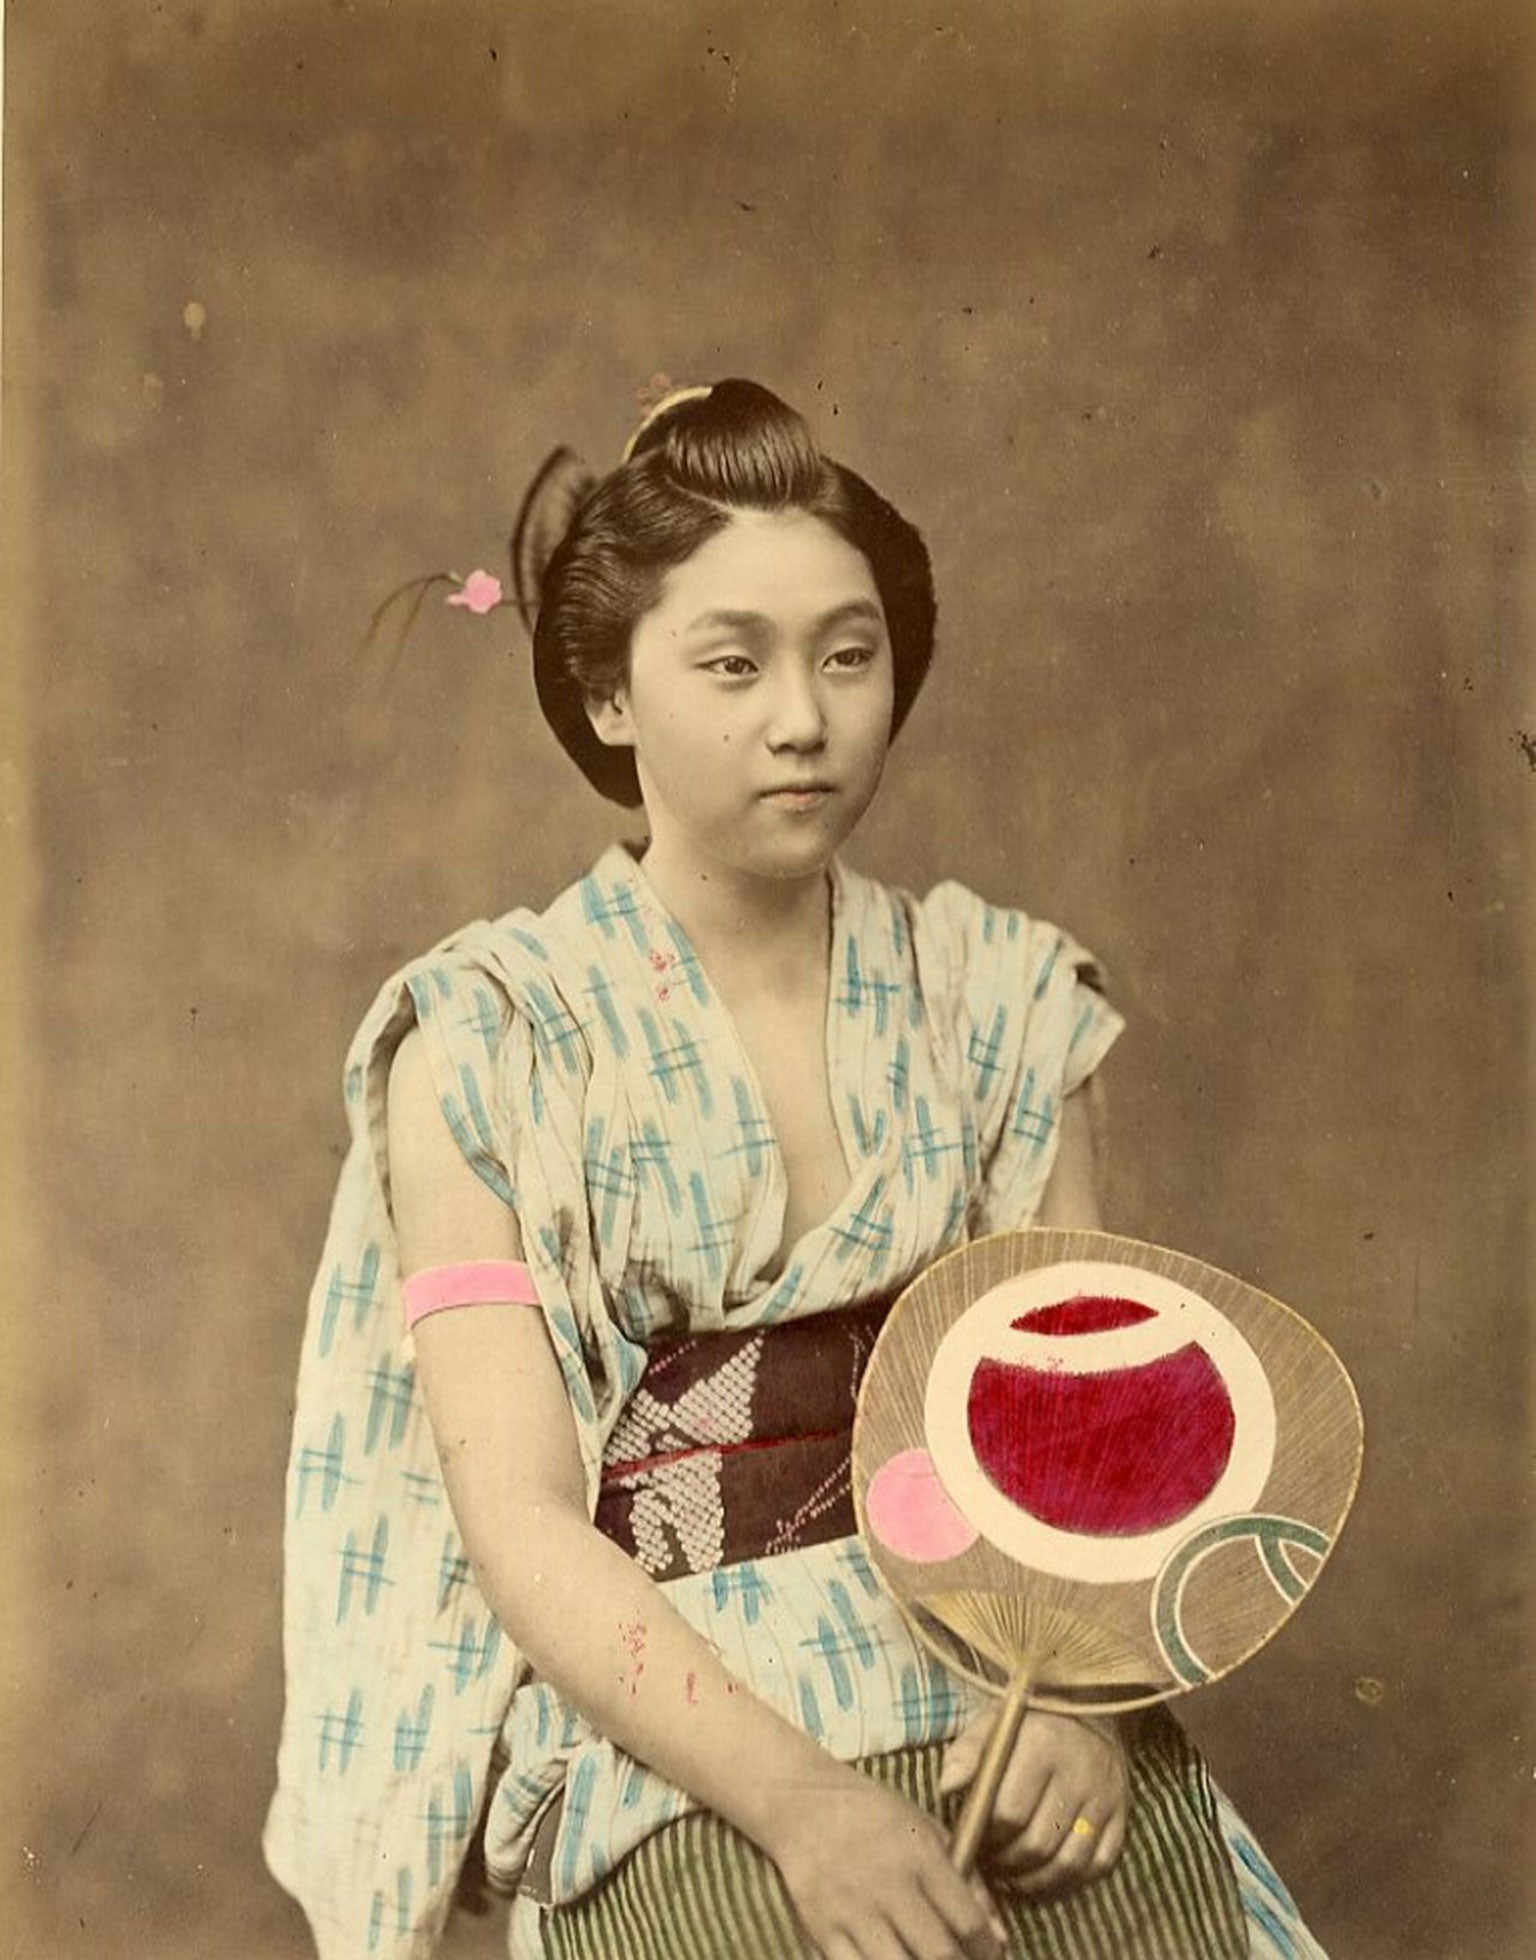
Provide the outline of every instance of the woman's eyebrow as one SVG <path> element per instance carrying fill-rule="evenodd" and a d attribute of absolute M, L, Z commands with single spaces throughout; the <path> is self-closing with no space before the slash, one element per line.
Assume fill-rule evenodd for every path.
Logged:
<path fill-rule="evenodd" d="M 821 630 L 852 623 L 866 623 L 884 629 L 886 622 L 881 608 L 865 598 L 851 600 L 834 608 L 822 617 L 818 624 Z"/>
<path fill-rule="evenodd" d="M 768 616 L 755 611 L 742 609 L 714 609 L 696 616 L 683 630 L 687 634 L 720 629 L 758 634 L 773 630 L 774 623 Z M 856 598 L 835 606 L 813 623 L 819 633 L 844 624 L 861 622 L 884 628 L 884 617 L 879 607 L 867 599 Z"/>
<path fill-rule="evenodd" d="M 760 633 L 768 629 L 771 623 L 764 615 L 751 610 L 718 609 L 699 614 L 682 629 L 687 634 L 710 630 L 722 629 L 750 633 Z"/>

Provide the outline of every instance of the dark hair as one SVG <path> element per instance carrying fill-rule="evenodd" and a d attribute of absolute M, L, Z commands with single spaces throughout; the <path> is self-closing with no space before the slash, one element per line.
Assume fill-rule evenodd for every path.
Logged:
<path fill-rule="evenodd" d="M 934 644 L 935 604 L 929 556 L 919 532 L 856 473 L 818 451 L 802 418 L 769 391 L 747 380 L 726 380 L 667 406 L 643 427 L 624 463 L 586 490 L 545 564 L 528 568 L 538 592 L 533 636 L 535 681 L 542 709 L 563 746 L 602 795 L 631 808 L 641 801 L 632 750 L 603 745 L 590 724 L 587 701 L 610 696 L 627 677 L 631 637 L 638 619 L 657 602 L 666 572 L 685 561 L 738 510 L 800 510 L 819 518 L 867 559 L 886 616 L 895 670 L 892 734 L 902 725 L 929 668 Z M 519 538 L 533 531 L 530 507 L 547 473 L 542 472 L 519 521 Z"/>

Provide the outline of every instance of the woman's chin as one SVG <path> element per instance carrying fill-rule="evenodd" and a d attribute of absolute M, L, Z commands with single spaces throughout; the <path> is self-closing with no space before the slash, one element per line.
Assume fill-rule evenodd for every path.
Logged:
<path fill-rule="evenodd" d="M 754 841 L 755 847 L 744 855 L 759 874 L 770 878 L 789 879 L 808 877 L 824 871 L 855 827 L 851 822 L 830 820 L 832 813 L 824 809 L 797 815 L 792 821 L 774 824 L 771 833 Z"/>

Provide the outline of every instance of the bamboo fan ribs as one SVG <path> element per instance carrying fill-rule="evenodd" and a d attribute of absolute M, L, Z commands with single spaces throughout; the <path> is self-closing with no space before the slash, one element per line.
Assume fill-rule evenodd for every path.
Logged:
<path fill-rule="evenodd" d="M 925 1644 L 946 1665 L 1005 1700 L 956 1836 L 956 1862 L 973 1861 L 1017 1725 L 1030 1704 L 1061 1710 L 1125 1710 L 1190 1690 L 1233 1669 L 1276 1631 L 1314 1580 L 1346 1516 L 1360 1471 L 1361 1415 L 1351 1382 L 1329 1345 L 1296 1314 L 1248 1284 L 1179 1253 L 1103 1233 L 1038 1229 L 983 1238 L 938 1262 L 900 1296 L 875 1346 L 861 1392 L 853 1442 L 854 1505 L 875 1566 Z"/>

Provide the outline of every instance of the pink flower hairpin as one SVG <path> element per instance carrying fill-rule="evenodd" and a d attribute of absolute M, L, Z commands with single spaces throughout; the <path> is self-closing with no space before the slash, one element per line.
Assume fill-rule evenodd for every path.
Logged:
<path fill-rule="evenodd" d="M 648 382 L 641 385 L 635 392 L 636 403 L 643 415 L 656 407 L 674 390 L 674 384 L 667 373 L 658 371 L 652 374 Z"/>
<path fill-rule="evenodd" d="M 482 568 L 477 568 L 465 578 L 454 572 L 435 572 L 406 581 L 390 592 L 374 611 L 362 640 L 365 650 L 375 644 L 388 618 L 394 617 L 395 625 L 389 659 L 389 671 L 392 675 L 427 598 L 434 589 L 445 585 L 455 588 L 446 595 L 445 603 L 482 617 L 512 602 L 506 598 L 501 579 Z"/>
<path fill-rule="evenodd" d="M 497 576 L 478 567 L 460 582 L 460 588 L 446 597 L 446 605 L 467 609 L 477 615 L 485 615 L 506 603 L 502 583 Z"/>

